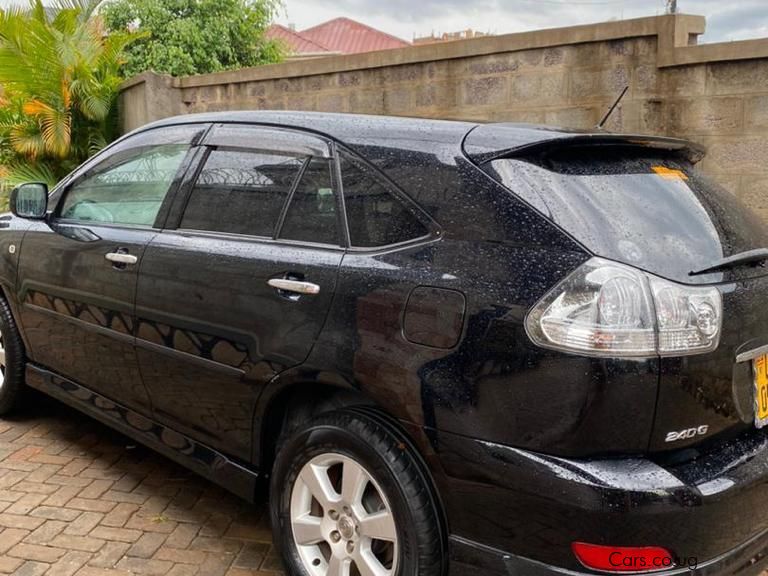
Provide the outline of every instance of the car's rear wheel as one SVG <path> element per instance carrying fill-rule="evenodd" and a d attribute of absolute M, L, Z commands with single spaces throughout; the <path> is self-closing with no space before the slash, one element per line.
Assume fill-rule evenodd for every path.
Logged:
<path fill-rule="evenodd" d="M 272 482 L 271 512 L 275 540 L 282 553 L 288 573 L 303 576 L 437 576 L 443 572 L 443 543 L 435 501 L 416 457 L 395 430 L 384 422 L 360 412 L 342 410 L 321 416 L 300 427 L 283 443 L 275 464 Z"/>
<path fill-rule="evenodd" d="M 25 388 L 24 381 L 25 355 L 23 344 L 9 305 L 4 299 L 0 298 L 0 416 L 5 415 L 17 408 L 21 400 Z"/>

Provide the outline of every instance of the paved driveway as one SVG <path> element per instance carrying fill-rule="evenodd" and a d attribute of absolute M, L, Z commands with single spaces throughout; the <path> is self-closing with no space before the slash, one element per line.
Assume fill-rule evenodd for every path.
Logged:
<path fill-rule="evenodd" d="M 35 397 L 35 405 L 27 414 L 0 421 L 0 573 L 22 576 L 126 576 L 130 574 L 160 576 L 283 576 L 273 550 L 264 505 L 251 505 L 104 426 L 52 400 Z"/>
<path fill-rule="evenodd" d="M 48 399 L 35 400 L 35 407 L 26 415 L 0 421 L 0 574 L 61 576 L 72 575 L 86 576 L 135 574 L 179 576 L 195 575 L 204 576 L 280 576 L 279 561 L 274 557 L 264 505 L 251 506 L 166 459 L 78 413 Z"/>

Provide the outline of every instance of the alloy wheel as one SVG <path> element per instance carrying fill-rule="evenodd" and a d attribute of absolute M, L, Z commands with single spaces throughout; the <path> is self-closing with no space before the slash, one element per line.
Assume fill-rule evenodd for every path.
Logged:
<path fill-rule="evenodd" d="M 345 455 L 329 453 L 317 456 L 303 466 L 297 478 L 292 491 L 290 510 L 292 532 L 302 564 L 307 572 L 313 576 L 393 576 L 397 573 L 398 553 L 398 536 L 394 517 L 386 496 L 366 468 L 355 460 Z"/>

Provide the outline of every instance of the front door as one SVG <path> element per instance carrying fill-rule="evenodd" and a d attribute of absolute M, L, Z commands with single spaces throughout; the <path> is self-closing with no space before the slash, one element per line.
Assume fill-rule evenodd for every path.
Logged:
<path fill-rule="evenodd" d="M 206 155 L 197 176 L 185 184 L 171 213 L 179 213 L 178 222 L 153 238 L 144 255 L 140 269 L 137 299 L 137 344 L 141 373 L 152 398 L 157 420 L 231 456 L 250 460 L 255 403 L 264 385 L 279 372 L 305 361 L 323 325 L 334 293 L 337 274 L 343 254 L 329 145 L 321 139 L 299 133 L 248 126 L 216 126 L 206 139 Z"/>
<path fill-rule="evenodd" d="M 18 287 L 21 316 L 31 360 L 112 400 L 145 413 L 150 412 L 150 402 L 141 380 L 134 345 L 134 309 L 138 268 L 147 245 L 158 231 L 164 205 L 181 173 L 190 153 L 193 137 L 202 135 L 200 126 L 166 132 L 158 130 L 140 134 L 123 141 L 87 165 L 66 184 L 54 193 L 55 208 L 47 221 L 35 223 L 24 238 L 21 247 Z"/>

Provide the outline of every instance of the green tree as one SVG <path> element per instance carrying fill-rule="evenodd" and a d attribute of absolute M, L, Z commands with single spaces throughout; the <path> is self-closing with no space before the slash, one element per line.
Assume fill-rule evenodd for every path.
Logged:
<path fill-rule="evenodd" d="M 117 135 L 116 108 L 123 51 L 135 35 L 124 33 L 107 35 L 101 20 L 95 13 L 102 0 L 57 0 L 54 6 L 46 8 L 40 0 L 29 0 L 29 6 L 0 10 L 0 85 L 2 89 L 0 100 L 0 178 L 7 185 L 29 180 L 44 181 L 52 185 Z"/>
<path fill-rule="evenodd" d="M 133 44 L 127 51 L 126 75 L 131 76 L 147 70 L 179 76 L 205 73 L 277 62 L 281 59 L 280 45 L 265 38 L 264 33 L 281 5 L 280 0 L 112 0 L 103 7 L 102 14 L 110 31 L 138 30 L 149 33 L 147 37 Z"/>

